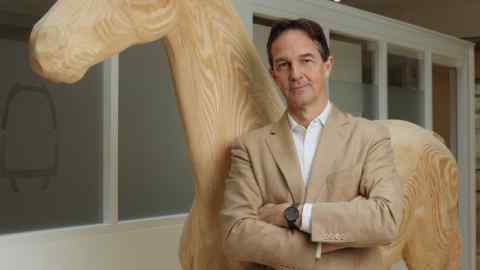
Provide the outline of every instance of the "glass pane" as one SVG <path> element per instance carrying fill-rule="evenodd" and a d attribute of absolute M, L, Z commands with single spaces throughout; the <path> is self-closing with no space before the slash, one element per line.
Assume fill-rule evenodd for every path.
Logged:
<path fill-rule="evenodd" d="M 378 119 L 378 91 L 376 69 L 376 62 L 378 49 L 375 42 L 368 41 L 339 34 L 331 33 L 330 46 L 331 54 L 335 59 L 332 73 L 329 82 L 329 91 L 330 99 L 342 110 L 350 113 L 356 116 L 360 116 L 371 119 Z"/>
<path fill-rule="evenodd" d="M 169 64 L 165 51 L 159 42 L 129 48 L 120 55 L 119 134 L 119 216 L 121 220 L 167 215 L 188 212 L 193 200 L 193 180 L 191 163 L 188 158 L 185 138 L 179 114 L 177 110 Z"/>
<path fill-rule="evenodd" d="M 457 68 L 448 65 L 448 58 L 434 55 L 432 57 L 433 62 L 432 73 L 432 99 L 433 121 L 433 130 L 443 138 L 446 144 L 455 156 L 457 152 L 457 96 L 458 78 Z"/>
<path fill-rule="evenodd" d="M 264 65 L 268 69 L 270 69 L 270 65 L 268 59 L 268 55 L 266 47 L 271 28 L 271 27 L 274 22 L 270 20 L 258 17 L 254 17 L 253 32 L 253 41 L 259 55 Z"/>
<path fill-rule="evenodd" d="M 399 119 L 411 122 L 424 127 L 425 120 L 424 117 L 425 95 L 423 87 L 423 59 L 420 53 L 412 50 L 394 46 L 389 46 L 388 51 L 388 119 Z"/>
<path fill-rule="evenodd" d="M 0 146 L 0 197 L 3 201 L 0 205 L 0 234 L 7 233 L 98 223 L 102 222 L 102 182 L 101 178 L 102 134 L 102 87 L 103 81 L 101 65 L 91 69 L 82 80 L 72 85 L 60 84 L 51 84 L 33 73 L 29 64 L 28 35 L 30 28 L 0 25 L 0 72 L 2 76 L 0 82 L 0 119 L 1 123 Z"/>

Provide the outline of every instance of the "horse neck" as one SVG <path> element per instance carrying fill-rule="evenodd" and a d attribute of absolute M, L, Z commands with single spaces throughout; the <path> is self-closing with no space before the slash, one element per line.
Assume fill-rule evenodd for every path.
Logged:
<path fill-rule="evenodd" d="M 212 7 L 208 5 L 197 5 L 195 1 L 184 4 L 176 27 L 167 36 L 165 41 L 176 86 L 177 97 L 185 120 L 202 118 L 192 123 L 192 127 L 208 124 L 220 137 L 223 132 L 231 132 L 223 135 L 229 138 L 251 128 L 275 119 L 282 110 L 278 97 L 275 93 L 273 84 L 242 25 L 240 19 L 229 6 Z M 269 102 L 270 105 L 259 107 L 258 102 Z M 206 1 L 225 4 L 223 1 Z M 222 131 L 217 128 L 228 128 Z M 231 121 L 240 121 L 235 124 Z"/>
<path fill-rule="evenodd" d="M 181 8 L 177 25 L 164 40 L 172 70 L 178 107 L 181 115 L 197 180 L 202 175 L 214 176 L 223 178 L 228 146 L 235 137 L 247 131 L 271 121 L 278 117 L 283 109 L 272 83 L 243 27 L 240 19 L 227 1 L 202 1 L 201 5 L 193 1 L 185 1 Z"/>

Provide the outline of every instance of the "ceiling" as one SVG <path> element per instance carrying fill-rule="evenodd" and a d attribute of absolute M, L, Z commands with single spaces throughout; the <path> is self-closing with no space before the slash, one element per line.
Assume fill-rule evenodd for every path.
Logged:
<path fill-rule="evenodd" d="M 458 5 L 474 3 L 478 3 L 478 0 L 457 0 L 453 1 L 449 0 L 424 0 L 420 1 L 416 0 L 342 0 L 341 4 L 343 4 L 369 11 L 375 11 L 380 12 L 381 10 L 400 7 L 403 8 L 407 7 L 410 8 L 414 8 L 419 6 L 436 6 L 441 5 L 441 6 L 450 4 L 454 5 Z M 45 13 L 57 0 L 0 0 L 0 12 L 13 13 L 27 15 L 40 15 Z M 316 0 L 319 1 L 326 1 L 324 0 Z"/>
<path fill-rule="evenodd" d="M 43 15 L 57 0 L 0 0 L 0 12 L 12 13 L 26 15 Z M 421 2 L 422 5 L 437 5 L 443 0 L 425 0 L 421 1 L 413 0 L 344 0 L 340 3 L 369 11 L 374 10 L 379 11 L 386 8 L 411 6 L 413 7 Z M 479 1 L 477 0 L 456 0 L 455 4 L 467 2 Z M 324 0 L 316 0 L 319 1 L 326 1 Z M 442 1 L 448 2 L 444 0 Z"/>
<path fill-rule="evenodd" d="M 350 6 L 369 11 L 374 11 L 381 12 L 382 10 L 395 8 L 408 9 L 414 9 L 419 6 L 426 7 L 430 7 L 452 5 L 460 5 L 467 4 L 478 3 L 478 0 L 457 0 L 453 1 L 449 0 L 424 0 L 420 1 L 416 0 L 342 0 L 341 4 Z"/>
<path fill-rule="evenodd" d="M 342 0 L 341 4 L 346 5 L 404 21 L 418 25 L 441 32 L 462 37 L 480 37 L 480 28 L 476 27 L 478 21 L 477 17 L 480 12 L 480 0 L 424 0 L 420 1 L 416 0 Z M 9 24 L 21 26 L 28 26 L 30 22 L 38 20 L 57 0 L 0 0 L 0 24 Z M 21 23 L 14 23 L 16 16 Z M 329 1 L 327 0 L 316 0 L 319 1 Z"/>
<path fill-rule="evenodd" d="M 478 14 L 480 14 L 480 0 L 424 0 L 420 1 L 414 0 L 342 0 L 341 4 L 365 10 L 367 11 L 403 21 L 440 32 L 463 38 L 471 37 L 470 38 L 480 37 L 480 28 L 477 27 L 478 23 Z"/>

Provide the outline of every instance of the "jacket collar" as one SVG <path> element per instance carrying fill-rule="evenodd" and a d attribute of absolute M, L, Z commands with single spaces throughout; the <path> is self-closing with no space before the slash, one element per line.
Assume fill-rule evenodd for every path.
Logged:
<path fill-rule="evenodd" d="M 326 176 L 331 172 L 334 164 L 338 157 L 340 148 L 348 137 L 350 128 L 346 128 L 350 122 L 350 118 L 340 111 L 332 104 L 331 112 L 321 133 L 312 165 L 310 177 L 307 189 L 305 187 L 295 147 L 290 131 L 288 116 L 286 111 L 280 119 L 280 120 L 273 124 L 269 136 L 267 136 L 267 144 L 276 163 L 280 169 L 289 188 L 294 202 L 301 203 L 313 196 L 314 198 L 320 192 L 324 185 Z"/>

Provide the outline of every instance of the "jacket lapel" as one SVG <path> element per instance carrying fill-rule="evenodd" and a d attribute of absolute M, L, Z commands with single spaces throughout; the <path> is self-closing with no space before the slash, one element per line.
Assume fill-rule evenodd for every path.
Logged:
<path fill-rule="evenodd" d="M 332 110 L 329 116 L 326 124 L 321 133 L 312 165 L 311 171 L 306 193 L 306 201 L 309 202 L 315 201 L 318 196 L 325 187 L 326 182 L 326 178 L 332 171 L 342 149 L 345 144 L 351 129 L 350 125 L 350 120 L 334 106 L 332 106 Z"/>
<path fill-rule="evenodd" d="M 280 169 L 286 181 L 292 196 L 295 203 L 303 203 L 305 188 L 297 155 L 296 150 L 289 128 L 287 112 L 285 113 L 280 120 L 274 124 L 270 133 L 266 140 L 272 155 L 277 165 Z"/>

